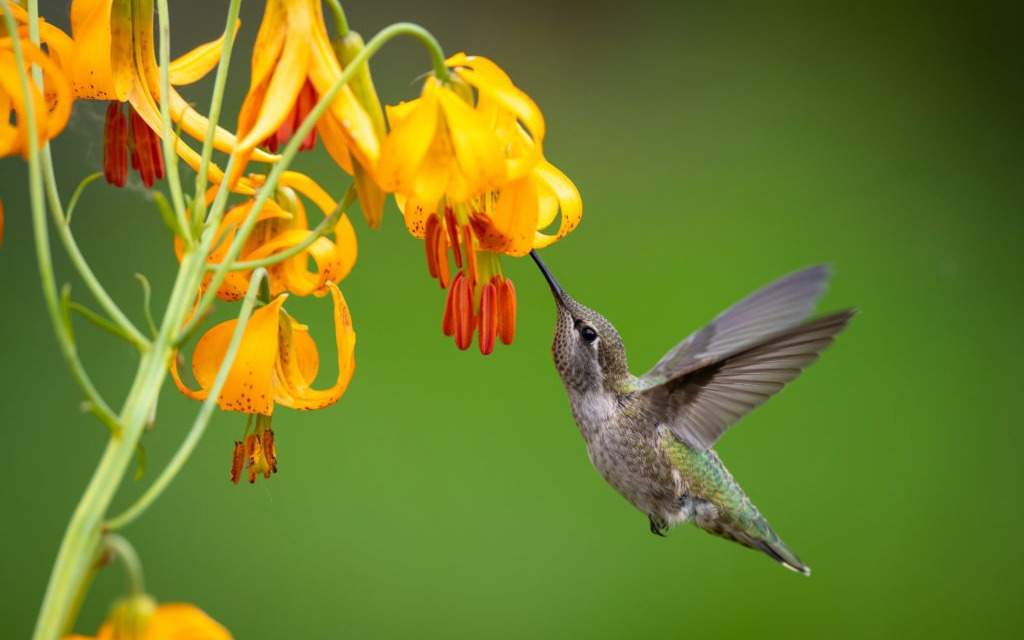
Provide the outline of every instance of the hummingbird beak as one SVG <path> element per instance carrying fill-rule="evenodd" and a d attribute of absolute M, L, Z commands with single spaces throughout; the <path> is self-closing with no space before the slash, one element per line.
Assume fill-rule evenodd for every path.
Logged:
<path fill-rule="evenodd" d="M 538 255 L 535 250 L 531 250 L 530 255 L 538 266 L 548 283 L 558 303 L 562 306 L 566 306 L 565 300 L 566 294 L 564 290 L 554 277 L 552 273 Z"/>

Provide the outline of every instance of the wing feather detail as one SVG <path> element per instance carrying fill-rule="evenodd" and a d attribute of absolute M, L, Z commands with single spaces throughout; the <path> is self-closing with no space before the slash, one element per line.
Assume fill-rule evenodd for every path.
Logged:
<path fill-rule="evenodd" d="M 692 447 L 702 449 L 710 448 L 727 429 L 779 391 L 819 357 L 820 353 L 848 323 L 855 311 L 847 310 L 825 316 L 783 331 L 743 351 L 640 392 L 648 394 L 661 419 L 678 439 Z"/>
<path fill-rule="evenodd" d="M 830 269 L 825 265 L 816 265 L 787 275 L 761 288 L 717 316 L 713 321 L 674 347 L 649 371 L 641 377 L 644 381 L 655 384 L 683 375 L 763 342 L 765 338 L 797 325 L 812 313 L 818 300 L 825 291 Z"/>

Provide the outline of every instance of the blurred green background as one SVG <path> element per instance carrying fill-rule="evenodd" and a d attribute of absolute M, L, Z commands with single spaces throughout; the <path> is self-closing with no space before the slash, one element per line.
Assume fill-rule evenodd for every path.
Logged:
<path fill-rule="evenodd" d="M 220 413 L 181 476 L 147 515 L 125 532 L 143 558 L 149 590 L 162 601 L 194 601 L 241 637 L 615 638 L 690 636 L 866 637 L 1006 636 L 1021 626 L 1021 415 L 1022 295 L 1021 11 L 1004 2 L 780 3 L 457 2 L 348 2 L 350 24 L 367 36 L 400 19 L 430 28 L 450 54 L 463 50 L 497 60 L 543 109 L 548 127 L 545 154 L 577 183 L 585 202 L 582 226 L 543 254 L 570 293 L 617 324 L 637 373 L 645 370 L 676 342 L 752 289 L 805 264 L 831 262 L 837 272 L 822 309 L 856 306 L 863 312 L 814 368 L 718 443 L 720 455 L 782 536 L 815 571 L 809 580 L 786 571 L 762 555 L 683 526 L 663 540 L 649 534 L 646 519 L 612 491 L 591 468 L 548 353 L 555 313 L 547 288 L 529 261 L 504 261 L 520 295 L 519 330 L 515 343 L 487 357 L 460 351 L 439 330 L 444 297 L 426 273 L 421 244 L 408 236 L 392 203 L 380 231 L 370 231 L 356 212 L 360 259 L 343 287 L 358 331 L 358 371 L 343 401 L 325 412 L 275 412 L 280 472 L 272 480 L 232 487 L 227 478 L 232 442 L 244 432 L 244 416 Z M 64 526 L 106 441 L 103 428 L 79 412 L 80 398 L 58 354 L 39 291 L 26 203 L 24 164 L 10 157 L 0 164 L 7 221 L 0 256 L 3 430 L 0 637 L 28 637 Z M 132 273 L 146 273 L 160 300 L 176 267 L 168 236 L 144 190 L 95 187 L 88 190 L 74 219 L 80 243 L 117 299 L 138 319 L 142 296 Z M 100 169 L 103 104 L 79 104 L 54 149 L 66 198 L 82 176 Z M 115 508 L 127 506 L 174 451 L 198 407 L 167 385 L 155 430 L 146 436 L 150 478 L 126 483 Z M 132 350 L 79 322 L 83 358 L 112 402 L 123 394 L 134 372 Z M 390 103 L 414 97 L 429 63 L 416 43 L 402 41 L 386 48 L 373 63 L 382 97 Z M 226 2 L 174 2 L 175 54 L 216 36 Z M 93 633 L 124 583 L 117 565 L 99 575 L 76 629 Z M 347 184 L 321 148 L 300 163 L 338 198 Z M 328 306 L 313 300 L 291 308 L 327 336 Z M 229 112 L 237 108 L 248 82 L 246 55 L 237 56 Z M 243 8 L 242 52 L 253 39 L 262 10 L 256 1 Z M 66 26 L 66 2 L 42 3 L 53 23 Z M 204 106 L 209 85 L 182 90 Z"/>

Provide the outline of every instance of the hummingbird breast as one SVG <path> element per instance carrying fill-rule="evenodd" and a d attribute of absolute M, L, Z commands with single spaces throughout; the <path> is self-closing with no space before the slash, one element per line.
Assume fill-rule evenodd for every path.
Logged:
<path fill-rule="evenodd" d="M 584 394 L 571 401 L 574 416 L 586 443 L 589 458 L 597 471 L 616 491 L 644 513 L 663 517 L 679 511 L 680 499 L 684 492 L 684 482 L 669 453 L 661 444 L 665 437 L 673 437 L 630 401 L 630 396 L 599 392 Z"/>

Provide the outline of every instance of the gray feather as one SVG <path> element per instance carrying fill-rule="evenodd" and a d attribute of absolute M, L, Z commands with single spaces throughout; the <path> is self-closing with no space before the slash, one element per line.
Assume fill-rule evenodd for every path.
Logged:
<path fill-rule="evenodd" d="M 723 312 L 707 325 L 687 338 L 672 349 L 649 371 L 640 378 L 647 383 L 655 384 L 689 373 L 763 342 L 765 338 L 797 325 L 812 313 L 817 302 L 825 290 L 830 271 L 827 265 L 817 265 L 787 275 L 761 288 Z"/>
<path fill-rule="evenodd" d="M 825 316 L 783 331 L 743 351 L 719 361 L 640 392 L 648 395 L 663 421 L 678 439 L 692 447 L 702 449 L 710 448 L 727 429 L 779 391 L 805 368 L 817 359 L 820 353 L 846 325 L 855 312 L 848 310 Z"/>

